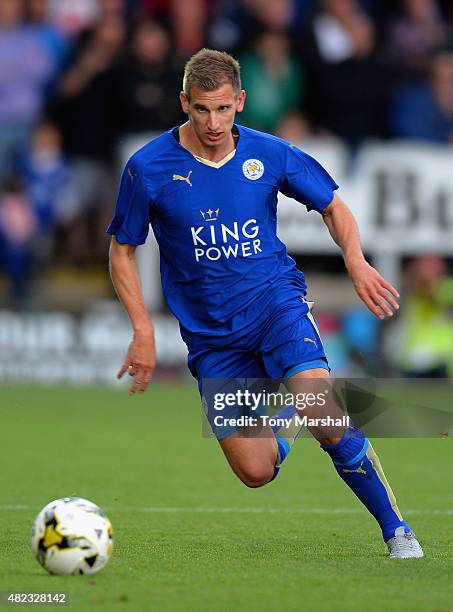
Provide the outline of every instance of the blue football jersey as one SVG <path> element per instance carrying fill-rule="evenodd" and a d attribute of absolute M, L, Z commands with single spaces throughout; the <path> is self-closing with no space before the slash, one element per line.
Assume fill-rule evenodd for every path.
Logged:
<path fill-rule="evenodd" d="M 332 200 L 338 185 L 316 160 L 282 139 L 237 125 L 239 135 L 235 151 L 217 164 L 197 157 L 180 145 L 171 129 L 146 145 L 131 157 L 124 170 L 114 217 L 107 231 L 121 244 L 139 245 L 145 242 L 151 223 L 160 251 L 160 264 L 163 292 L 169 307 L 180 322 L 182 336 L 190 347 L 220 344 L 248 333 L 258 324 L 263 311 L 306 293 L 304 277 L 277 236 L 277 195 L 279 191 L 303 203 L 307 208 L 322 212 Z"/>

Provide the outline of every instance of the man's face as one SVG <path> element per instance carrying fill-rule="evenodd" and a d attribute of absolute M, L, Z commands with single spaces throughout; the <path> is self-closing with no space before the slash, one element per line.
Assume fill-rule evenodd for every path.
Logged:
<path fill-rule="evenodd" d="M 0 0 L 0 23 L 2 27 L 9 28 L 17 27 L 21 22 L 24 8 L 22 0 Z"/>
<path fill-rule="evenodd" d="M 189 117 L 191 123 L 200 141 L 206 146 L 218 146 L 226 142 L 230 135 L 236 113 L 243 110 L 245 98 L 245 91 L 243 90 L 236 96 L 231 83 L 227 83 L 213 91 L 207 91 L 194 87 L 190 89 L 190 101 L 184 92 L 180 93 L 180 98 L 183 110 Z"/>

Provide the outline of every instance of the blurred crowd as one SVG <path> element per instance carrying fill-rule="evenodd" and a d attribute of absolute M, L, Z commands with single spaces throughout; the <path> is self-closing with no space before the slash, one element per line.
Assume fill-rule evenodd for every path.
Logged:
<path fill-rule="evenodd" d="M 453 378 L 453 276 L 445 259 L 435 254 L 424 254 L 408 260 L 404 266 L 400 315 L 383 326 L 367 310 L 354 308 L 343 311 L 340 316 L 333 316 L 322 313 L 317 317 L 330 362 L 337 376 L 360 377 L 364 375 L 381 376 L 399 376 L 407 378 Z"/>
<path fill-rule="evenodd" d="M 119 145 L 132 135 L 157 133 L 184 120 L 178 100 L 184 62 L 203 45 L 232 52 L 240 61 L 248 101 L 239 122 L 298 142 L 315 135 L 332 135 L 343 140 L 352 152 L 368 138 L 399 138 L 420 140 L 445 145 L 453 142 L 453 1 L 443 0 L 0 0 L 0 269 L 9 281 L 11 298 L 17 305 L 25 302 L 33 271 L 39 268 L 40 274 L 56 261 L 79 267 L 105 264 L 107 245 L 105 229 L 113 208 L 117 184 Z"/>

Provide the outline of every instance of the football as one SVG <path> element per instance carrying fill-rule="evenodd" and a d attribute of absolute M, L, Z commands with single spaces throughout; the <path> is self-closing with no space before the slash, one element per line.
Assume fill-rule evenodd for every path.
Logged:
<path fill-rule="evenodd" d="M 111 555 L 113 547 L 112 530 L 112 525 L 101 509 L 89 500 L 77 497 L 68 497 L 52 501 L 43 508 L 38 514 L 33 525 L 31 542 L 33 551 L 39 563 L 51 574 L 66 575 L 95 574 L 105 567 Z"/>

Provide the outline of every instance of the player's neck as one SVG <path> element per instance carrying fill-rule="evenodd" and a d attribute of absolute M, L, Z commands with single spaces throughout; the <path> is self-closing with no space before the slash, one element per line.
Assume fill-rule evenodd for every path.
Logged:
<path fill-rule="evenodd" d="M 180 144 L 194 155 L 213 162 L 218 162 L 222 160 L 235 149 L 235 145 L 232 133 L 230 132 L 229 137 L 222 143 L 217 146 L 206 146 L 198 137 L 189 120 L 179 128 L 179 132 Z"/>

